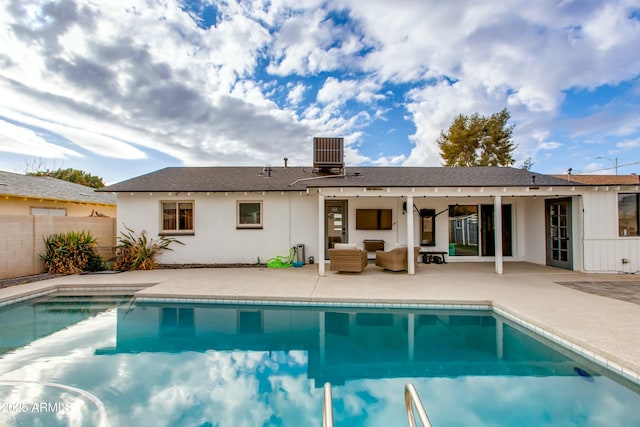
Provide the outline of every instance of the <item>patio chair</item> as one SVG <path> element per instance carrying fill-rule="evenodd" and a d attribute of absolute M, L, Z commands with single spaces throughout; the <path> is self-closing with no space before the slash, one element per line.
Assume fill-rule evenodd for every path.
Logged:
<path fill-rule="evenodd" d="M 295 254 L 295 247 L 291 247 L 288 256 L 277 256 L 266 261 L 266 266 L 269 268 L 287 268 L 293 266 L 293 261 Z"/>
<path fill-rule="evenodd" d="M 408 269 L 407 247 L 397 247 L 389 251 L 376 251 L 376 266 L 382 267 L 384 269 L 392 271 L 407 271 Z M 414 266 L 418 266 L 418 258 L 420 250 L 420 247 L 414 247 Z"/>
<path fill-rule="evenodd" d="M 367 267 L 367 252 L 358 248 L 355 244 L 336 244 L 334 248 L 329 249 L 330 267 L 330 271 L 347 272 L 353 272 L 360 273 Z"/>

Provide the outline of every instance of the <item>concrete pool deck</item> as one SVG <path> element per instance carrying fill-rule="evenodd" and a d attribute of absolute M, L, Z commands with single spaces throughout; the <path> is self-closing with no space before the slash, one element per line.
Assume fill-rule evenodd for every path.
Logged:
<path fill-rule="evenodd" d="M 85 292 L 104 291 L 135 295 L 139 298 L 154 300 L 177 299 L 200 302 L 204 300 L 311 302 L 434 304 L 491 306 L 500 314 L 521 320 L 525 326 L 546 331 L 551 338 L 575 349 L 596 362 L 607 365 L 640 385 L 640 306 L 637 302 L 640 276 L 626 274 L 587 274 L 526 263 L 504 263 L 504 275 L 495 275 L 493 263 L 419 264 L 415 276 L 385 271 L 370 264 L 362 274 L 328 273 L 323 277 L 317 276 L 317 265 L 285 269 L 241 268 L 168 269 L 110 274 L 91 274 L 66 276 L 0 289 L 0 304 L 57 291 Z M 603 288 L 603 295 L 588 293 Z"/>

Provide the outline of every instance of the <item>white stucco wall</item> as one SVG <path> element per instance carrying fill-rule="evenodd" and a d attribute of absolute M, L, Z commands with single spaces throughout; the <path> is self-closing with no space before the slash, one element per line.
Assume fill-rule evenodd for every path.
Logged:
<path fill-rule="evenodd" d="M 352 198 L 348 200 L 348 241 L 357 245 L 363 249 L 363 240 L 385 240 L 385 250 L 392 249 L 398 243 L 406 243 L 406 219 L 402 214 L 402 200 L 394 198 L 366 198 Z M 392 230 L 356 230 L 356 209 L 392 209 Z"/>
<path fill-rule="evenodd" d="M 319 261 L 324 254 L 318 254 L 318 214 L 318 198 L 313 191 L 309 193 L 230 193 L 226 195 L 219 193 L 174 194 L 118 194 L 118 227 L 121 232 L 124 224 L 138 232 L 146 230 L 151 238 L 158 238 L 161 218 L 160 202 L 168 200 L 192 200 L 194 204 L 195 236 L 177 236 L 186 246 L 173 245 L 173 250 L 161 256 L 160 263 L 192 264 L 258 263 L 258 257 L 261 263 L 277 255 L 286 255 L 291 247 L 301 243 L 305 245 L 306 262 L 310 255 Z M 617 192 L 634 192 L 633 188 L 588 190 L 572 197 L 574 269 L 590 272 L 638 272 L 640 268 L 640 237 L 618 237 Z M 343 198 L 348 201 L 348 240 L 362 247 L 364 239 L 384 239 L 387 250 L 407 242 L 407 229 L 406 214 L 402 214 L 402 204 L 407 197 L 357 197 L 350 195 Z M 522 196 L 502 197 L 502 203 L 513 205 L 513 256 L 504 260 L 519 260 L 542 265 L 546 264 L 545 223 L 545 197 Z M 392 208 L 393 226 L 391 230 L 356 230 L 355 213 L 358 208 Z M 236 200 L 262 200 L 264 228 L 257 230 L 236 228 Z M 456 197 L 450 195 L 433 197 L 413 197 L 417 209 L 433 209 L 438 213 L 455 204 L 493 204 L 493 197 Z M 448 213 L 444 212 L 436 217 L 436 245 L 433 250 L 448 251 Z M 418 245 L 420 231 L 419 214 L 413 213 L 414 244 Z M 488 261 L 494 257 L 455 257 L 452 261 Z M 337 194 L 330 200 L 340 200 Z M 630 261 L 623 265 L 622 258 Z"/>
<path fill-rule="evenodd" d="M 262 264 L 268 259 L 278 255 L 287 255 L 290 247 L 300 243 L 305 244 L 305 257 L 316 256 L 317 240 L 316 228 L 311 224 L 317 224 L 317 201 L 304 193 L 250 193 L 246 194 L 203 193 L 174 195 L 139 193 L 118 195 L 118 203 L 120 218 L 118 226 L 120 232 L 125 225 L 139 233 L 145 229 L 150 237 L 158 238 L 161 225 L 161 201 L 181 200 L 194 202 L 194 235 L 182 235 L 175 237 L 186 245 L 171 245 L 172 251 L 167 251 L 158 259 L 160 263 L 173 264 L 194 264 L 258 263 L 258 257 Z M 261 200 L 263 204 L 263 229 L 236 229 L 236 200 Z"/>

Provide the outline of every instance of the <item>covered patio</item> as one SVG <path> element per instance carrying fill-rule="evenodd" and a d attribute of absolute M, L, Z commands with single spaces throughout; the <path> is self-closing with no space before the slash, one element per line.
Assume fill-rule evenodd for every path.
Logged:
<path fill-rule="evenodd" d="M 353 242 L 360 245 L 369 239 L 385 240 L 388 250 L 399 244 L 407 247 L 408 259 L 407 275 L 415 275 L 417 267 L 411 255 L 414 247 L 421 247 L 421 252 L 442 252 L 447 262 L 492 262 L 494 274 L 503 274 L 506 264 L 511 261 L 521 261 L 544 265 L 551 265 L 577 271 L 582 269 L 582 200 L 575 186 L 530 186 L 475 187 L 388 187 L 370 186 L 318 187 L 318 253 L 323 254 L 335 242 Z M 360 211 L 376 210 L 389 212 L 391 226 L 380 226 L 376 229 L 362 229 L 356 223 Z M 467 239 L 464 228 L 471 221 L 474 241 L 458 245 L 469 247 L 468 253 L 451 253 L 452 243 Z M 472 213 L 466 218 L 452 215 L 453 209 L 463 212 L 466 207 Z M 332 221 L 334 207 L 340 209 L 340 222 Z M 429 215 L 429 237 L 425 233 L 425 212 Z M 326 267 L 320 262 L 319 275 L 324 276 Z"/>

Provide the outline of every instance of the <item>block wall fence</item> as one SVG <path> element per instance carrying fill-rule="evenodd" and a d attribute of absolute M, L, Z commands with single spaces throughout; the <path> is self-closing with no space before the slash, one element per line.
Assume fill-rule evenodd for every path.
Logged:
<path fill-rule="evenodd" d="M 43 264 L 38 255 L 45 253 L 44 238 L 50 235 L 72 231 L 89 231 L 97 241 L 97 252 L 106 260 L 113 258 L 117 232 L 116 218 L 94 217 L 61 217 L 38 215 L 0 215 L 0 279 L 12 278 L 43 273 Z"/>

